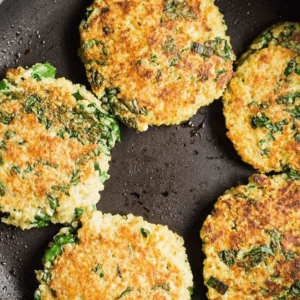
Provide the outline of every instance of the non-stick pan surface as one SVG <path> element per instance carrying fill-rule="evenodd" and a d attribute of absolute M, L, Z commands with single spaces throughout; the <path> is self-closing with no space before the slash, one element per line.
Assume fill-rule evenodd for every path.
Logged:
<path fill-rule="evenodd" d="M 165 224 L 184 237 L 195 281 L 194 300 L 205 300 L 207 291 L 203 283 L 203 257 L 199 232 L 203 222 L 212 209 L 217 198 L 227 189 L 240 183 L 246 183 L 249 176 L 255 172 L 250 166 L 242 162 L 227 137 L 221 99 L 206 107 L 202 108 L 190 122 L 181 126 L 154 127 L 143 133 L 138 133 L 121 125 L 121 141 L 113 151 L 110 172 L 111 178 L 106 183 L 98 208 L 104 212 L 123 214 L 131 213 L 143 216 L 147 221 Z M 77 83 L 89 85 L 86 79 L 84 69 L 77 54 L 79 43 L 78 25 L 83 17 L 87 6 L 91 5 L 91 0 L 4 0 L 0 2 L 0 79 L 4 77 L 7 68 L 20 66 L 30 66 L 38 62 L 51 61 L 58 70 L 58 76 L 63 76 Z M 33 299 L 33 293 L 37 286 L 34 271 L 42 267 L 41 260 L 46 247 L 61 226 L 51 226 L 44 228 L 25 231 L 0 223 L 0 299 Z M 274 23 L 282 21 L 300 21 L 297 0 L 217 0 L 216 3 L 224 15 L 235 53 L 240 56 L 252 40 L 263 30 Z"/>

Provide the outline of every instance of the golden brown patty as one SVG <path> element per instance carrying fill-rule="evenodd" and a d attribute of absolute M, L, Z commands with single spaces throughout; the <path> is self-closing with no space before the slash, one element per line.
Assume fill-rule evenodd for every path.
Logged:
<path fill-rule="evenodd" d="M 44 257 L 44 269 L 36 274 L 40 284 L 35 293 L 35 300 L 75 300 L 79 299 L 98 300 L 127 300 L 132 299 L 190 300 L 193 283 L 191 271 L 183 243 L 183 239 L 164 226 L 152 224 L 145 221 L 140 217 L 103 214 L 98 211 L 82 215 L 79 222 L 73 222 L 71 227 L 62 229 L 54 239 Z"/>
<path fill-rule="evenodd" d="M 235 78 L 232 79 L 224 96 L 224 112 L 226 119 L 226 125 L 228 129 L 228 135 L 242 159 L 263 172 L 268 172 L 272 170 L 279 171 L 288 166 L 300 172 L 300 50 L 300 23 L 284 23 L 272 27 L 263 32 L 253 43 L 245 54 L 240 58 Z"/>
<path fill-rule="evenodd" d="M 204 279 L 208 289 L 208 298 L 221 300 L 254 299 L 282 299 L 286 300 L 299 299 L 300 291 L 300 181 L 289 179 L 287 174 L 270 177 L 263 175 L 253 175 L 250 179 L 248 185 L 241 185 L 228 191 L 222 196 L 218 200 L 211 215 L 205 221 L 201 231 L 201 237 L 203 241 L 203 250 L 207 258 L 204 263 Z"/>
<path fill-rule="evenodd" d="M 148 125 L 177 124 L 190 118 L 200 107 L 208 104 L 222 95 L 227 84 L 233 75 L 232 68 L 232 61 L 235 57 L 231 49 L 229 38 L 225 33 L 227 28 L 222 16 L 212 0 L 151 0 L 147 1 L 129 0 L 122 1 L 108 0 L 95 0 L 93 4 L 88 8 L 87 17 L 80 25 L 81 44 L 80 55 L 86 69 L 87 76 L 94 92 L 102 102 L 106 104 L 108 110 L 112 112 L 127 125 L 141 131 L 147 130 Z"/>
<path fill-rule="evenodd" d="M 110 156 L 110 149 L 119 137 L 119 130 L 117 121 L 105 112 L 96 98 L 82 86 L 73 84 L 64 78 L 54 79 L 56 69 L 48 63 L 36 65 L 29 69 L 21 68 L 8 70 L 6 79 L 0 81 L 0 211 L 6 215 L 1 221 L 23 228 L 40 227 L 48 225 L 50 221 L 54 223 L 70 223 L 74 217 L 76 208 L 83 208 L 87 210 L 92 210 L 94 205 L 99 201 L 98 191 L 104 188 L 103 183 L 108 177 L 107 173 Z"/>

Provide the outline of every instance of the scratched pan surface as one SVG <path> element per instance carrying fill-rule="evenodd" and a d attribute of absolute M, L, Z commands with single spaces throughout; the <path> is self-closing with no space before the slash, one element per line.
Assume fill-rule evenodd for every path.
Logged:
<path fill-rule="evenodd" d="M 195 281 L 194 300 L 206 300 L 206 289 L 203 283 L 202 268 L 204 255 L 201 250 L 199 231 L 203 222 L 212 209 L 217 198 L 227 189 L 240 183 L 246 183 L 248 177 L 255 172 L 251 167 L 241 161 L 227 137 L 222 112 L 222 102 L 218 100 L 208 107 L 202 108 L 192 120 L 192 125 L 151 128 L 146 132 L 137 134 L 134 130 L 128 129 L 121 125 L 121 134 L 122 140 L 113 151 L 110 172 L 111 178 L 106 184 L 98 209 L 106 212 L 124 214 L 130 213 L 143 216 L 147 221 L 165 224 L 185 238 L 187 250 Z M 6 68 L 31 65 L 37 62 L 50 61 L 58 68 L 58 76 L 63 76 L 75 82 L 88 85 L 83 67 L 77 55 L 79 41 L 78 26 L 91 0 L 0 0 L 0 79 L 4 76 Z M 42 268 L 41 261 L 45 248 L 61 226 L 53 226 L 25 231 L 0 223 L 0 299 L 32 299 L 37 283 L 34 270 Z M 216 2 L 225 16 L 235 53 L 239 56 L 259 33 L 271 24 L 281 21 L 300 21 L 296 4 L 299 1 L 275 0 L 217 0 Z"/>

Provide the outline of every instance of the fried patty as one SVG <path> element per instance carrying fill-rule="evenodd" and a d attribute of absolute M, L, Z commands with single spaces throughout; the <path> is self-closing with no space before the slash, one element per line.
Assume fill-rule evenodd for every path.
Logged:
<path fill-rule="evenodd" d="M 300 172 L 300 23 L 282 23 L 266 30 L 257 38 L 238 62 L 236 76 L 232 79 L 224 96 L 224 113 L 228 130 L 228 135 L 243 160 L 263 172 L 280 171 L 288 167 Z"/>
<path fill-rule="evenodd" d="M 146 131 L 149 125 L 166 125 L 177 124 L 190 118 L 200 107 L 208 104 L 222 95 L 228 82 L 233 77 L 232 66 L 235 57 L 232 51 L 229 38 L 226 34 L 227 27 L 219 10 L 214 4 L 214 0 L 151 0 L 147 1 L 129 0 L 118 1 L 112 0 L 97 0 L 88 8 L 87 19 L 80 23 L 81 47 L 79 51 L 82 61 L 85 65 L 87 76 L 93 91 L 97 96 L 107 107 L 108 111 L 112 112 L 127 125 L 139 131 Z"/>
<path fill-rule="evenodd" d="M 78 221 L 73 222 L 69 228 L 64 228 L 55 237 L 44 257 L 44 270 L 36 272 L 40 285 L 35 294 L 35 300 L 61 300 L 66 299 L 71 300 L 80 299 L 99 300 L 140 299 L 181 300 L 190 300 L 193 283 L 191 270 L 188 262 L 183 240 L 181 237 L 169 230 L 167 226 L 157 225 L 146 222 L 143 218 L 130 215 L 126 216 L 103 214 L 99 210 L 92 213 L 84 213 Z"/>
<path fill-rule="evenodd" d="M 249 185 L 243 185 L 230 189 L 222 196 L 218 200 L 211 215 L 205 221 L 201 231 L 201 237 L 203 241 L 203 250 L 206 256 L 204 264 L 204 279 L 208 289 L 207 295 L 210 300 L 263 299 L 283 299 L 288 300 L 299 299 L 300 291 L 300 181 L 291 179 L 287 174 L 278 175 L 271 177 L 256 174 L 249 178 Z"/>
<path fill-rule="evenodd" d="M 3 222 L 26 229 L 45 226 L 51 222 L 56 223 L 70 223 L 74 217 L 76 208 L 83 208 L 87 210 L 92 210 L 94 205 L 99 201 L 99 191 L 103 190 L 103 184 L 109 177 L 107 173 L 110 156 L 110 150 L 119 138 L 119 129 L 117 121 L 103 110 L 99 101 L 83 85 L 76 85 L 63 78 L 55 79 L 56 69 L 48 63 L 35 65 L 31 68 L 8 69 L 5 80 L 0 81 L 0 212 L 4 213 Z"/>

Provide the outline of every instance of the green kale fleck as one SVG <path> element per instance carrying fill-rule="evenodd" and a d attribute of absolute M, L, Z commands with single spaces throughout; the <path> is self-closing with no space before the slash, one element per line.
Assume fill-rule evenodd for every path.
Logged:
<path fill-rule="evenodd" d="M 157 55 L 155 54 L 150 54 L 150 58 L 149 61 L 155 63 L 157 58 Z"/>
<path fill-rule="evenodd" d="M 102 29 L 106 36 L 107 35 L 110 33 L 110 28 L 108 27 L 103 27 Z"/>
<path fill-rule="evenodd" d="M 289 261 L 290 261 L 297 257 L 297 253 L 290 251 L 286 252 L 284 254 L 286 260 Z"/>
<path fill-rule="evenodd" d="M 82 100 L 84 99 L 81 95 L 79 91 L 79 89 L 77 92 L 72 94 L 77 101 Z"/>
<path fill-rule="evenodd" d="M 284 72 L 284 74 L 287 78 L 290 74 L 294 73 L 298 75 L 300 75 L 300 69 L 298 69 L 298 64 L 296 60 L 297 59 L 292 59 L 288 64 Z"/>
<path fill-rule="evenodd" d="M 33 111 L 33 107 L 38 107 L 38 109 L 40 105 L 39 104 L 37 104 L 41 102 L 41 98 L 37 95 L 32 95 L 28 97 L 25 101 L 25 106 L 24 104 L 25 112 L 28 113 L 32 113 Z"/>
<path fill-rule="evenodd" d="M 220 294 L 225 295 L 229 287 L 224 283 L 218 279 L 212 276 L 211 276 L 209 280 L 207 281 L 207 285 L 211 287 L 220 293 Z"/>
<path fill-rule="evenodd" d="M 263 139 L 259 141 L 259 145 L 261 146 L 267 142 L 265 141 L 267 140 Z"/>
<path fill-rule="evenodd" d="M 9 88 L 9 87 L 6 80 L 5 81 L 4 79 L 0 81 L 0 92 L 1 92 Z"/>
<path fill-rule="evenodd" d="M 58 185 L 54 185 L 50 188 L 52 189 L 60 192 L 66 192 L 69 188 L 71 186 L 64 184 L 60 184 Z"/>
<path fill-rule="evenodd" d="M 162 75 L 162 71 L 160 70 L 158 70 L 156 77 L 157 82 L 158 81 Z"/>
<path fill-rule="evenodd" d="M 276 101 L 278 104 L 294 104 L 296 99 L 296 98 L 300 98 L 300 93 L 294 92 L 295 93 L 291 93 L 287 95 L 279 97 Z"/>
<path fill-rule="evenodd" d="M 55 78 L 56 72 L 56 68 L 52 66 L 49 62 L 47 62 L 43 64 L 38 64 L 32 67 L 32 75 L 31 75 L 36 81 L 40 81 L 42 78 L 46 78 L 50 77 L 51 78 Z"/>
<path fill-rule="evenodd" d="M 280 45 L 289 49 L 299 54 L 300 48 L 300 46 L 298 40 L 298 36 L 295 32 L 296 28 L 294 25 L 289 25 L 285 26 L 283 31 L 280 34 L 278 38 L 278 41 Z"/>
<path fill-rule="evenodd" d="M 153 290 L 159 288 L 160 288 L 168 292 L 170 291 L 170 288 L 168 284 L 166 283 L 162 283 L 154 285 L 151 289 Z"/>
<path fill-rule="evenodd" d="M 189 6 L 186 0 L 165 0 L 165 5 L 164 12 L 168 18 L 169 20 L 184 19 L 188 17 L 192 19 L 196 19 L 199 15 L 195 14 Z"/>
<path fill-rule="evenodd" d="M 41 291 L 38 289 L 36 289 L 34 293 L 34 300 L 40 300 L 41 298 Z"/>
<path fill-rule="evenodd" d="M 247 196 L 244 194 L 235 194 L 236 197 L 240 198 L 247 199 Z"/>
<path fill-rule="evenodd" d="M 27 168 L 25 169 L 25 173 L 29 173 L 35 168 L 35 164 L 31 165 L 28 163 L 27 164 Z"/>
<path fill-rule="evenodd" d="M 114 300 L 119 300 L 120 299 L 133 290 L 133 287 L 128 287 L 127 289 L 122 292 L 119 296 L 114 298 Z"/>
<path fill-rule="evenodd" d="M 193 42 L 191 47 L 191 51 L 194 52 L 195 52 L 205 57 L 211 57 L 213 53 L 213 49 L 207 46 L 203 45 L 199 43 Z"/>
<path fill-rule="evenodd" d="M 294 180 L 299 180 L 300 176 L 298 172 L 296 170 L 290 169 L 287 173 L 288 178 Z"/>
<path fill-rule="evenodd" d="M 64 134 L 65 130 L 61 129 L 63 130 L 61 130 L 57 133 L 57 137 L 58 136 L 62 139 L 64 139 Z"/>
<path fill-rule="evenodd" d="M 6 190 L 4 185 L 0 180 L 0 196 L 3 197 L 5 196 L 6 192 Z"/>
<path fill-rule="evenodd" d="M 293 296 L 300 297 L 300 279 L 298 279 L 290 288 L 289 293 L 293 295 Z"/>
<path fill-rule="evenodd" d="M 269 290 L 262 287 L 260 287 L 261 292 L 263 296 L 267 294 L 269 291 Z"/>
<path fill-rule="evenodd" d="M 101 279 L 103 276 L 104 276 L 102 268 L 102 265 L 99 264 L 90 271 L 92 271 L 98 274 Z"/>
<path fill-rule="evenodd" d="M 233 54 L 230 45 L 227 40 L 218 37 L 214 40 L 210 40 L 205 42 L 204 45 L 197 43 L 192 43 L 191 51 L 195 52 L 205 57 L 211 57 L 213 53 L 214 54 L 220 57 L 226 61 L 233 60 L 234 55 Z"/>
<path fill-rule="evenodd" d="M 16 135 L 16 132 L 12 130 L 7 130 L 4 134 L 4 135 L 7 140 Z"/>
<path fill-rule="evenodd" d="M 20 172 L 20 170 L 18 166 L 12 166 L 11 168 L 11 172 L 10 170 L 11 174 L 16 173 L 14 174 L 19 174 Z"/>
<path fill-rule="evenodd" d="M 270 153 L 270 149 L 263 149 L 260 154 L 262 155 L 260 156 L 268 156 Z"/>
<path fill-rule="evenodd" d="M 235 262 L 235 258 L 236 258 L 238 252 L 237 251 L 225 250 L 220 252 L 219 251 L 218 255 L 223 262 L 228 266 L 232 266 Z"/>
<path fill-rule="evenodd" d="M 105 44 L 105 43 L 100 40 L 93 39 L 95 40 L 89 40 L 84 43 L 83 48 L 87 51 L 91 49 L 95 46 L 97 46 L 97 51 L 100 55 L 100 59 L 99 57 L 95 62 L 100 65 L 104 66 L 108 64 L 108 53 L 109 55 L 108 49 Z M 81 54 L 84 56 L 82 57 L 85 62 L 90 62 L 90 61 L 86 56 L 85 54 Z"/>
<path fill-rule="evenodd" d="M 122 278 L 122 273 L 121 268 L 118 264 L 116 271 L 117 275 L 121 278 Z"/>
<path fill-rule="evenodd" d="M 95 170 L 99 172 L 99 178 L 101 183 L 104 184 L 104 182 L 108 180 L 110 177 L 104 170 L 102 173 L 99 165 L 97 162 L 94 162 L 94 166 Z"/>
<path fill-rule="evenodd" d="M 100 87 L 102 84 L 104 80 L 104 78 L 102 74 L 96 70 L 93 70 L 91 76 L 91 84 L 96 87 Z"/>
<path fill-rule="evenodd" d="M 256 266 L 260 263 L 269 255 L 274 256 L 274 253 L 270 245 L 266 244 L 264 245 L 263 245 L 253 249 L 250 251 L 244 254 L 243 259 L 243 260 L 239 262 L 239 266 L 244 268 L 247 269 L 252 268 Z"/>
<path fill-rule="evenodd" d="M 282 236 L 278 234 L 277 230 L 272 230 L 267 232 L 270 236 L 271 237 L 271 241 L 270 245 L 273 252 L 274 253 L 278 253 L 282 251 L 281 242 Z"/>
<path fill-rule="evenodd" d="M 55 197 L 49 193 L 47 193 L 47 198 L 49 202 L 51 208 L 54 210 L 58 207 L 58 198 Z"/>
<path fill-rule="evenodd" d="M 272 281 L 277 279 L 278 278 L 280 277 L 277 275 L 271 275 L 270 278 Z"/>
<path fill-rule="evenodd" d="M 3 139 L 0 143 L 0 149 L 5 149 L 6 145 L 6 143 Z"/>
<path fill-rule="evenodd" d="M 273 124 L 272 133 L 278 132 L 283 130 L 283 126 L 287 125 L 288 123 L 288 121 L 287 120 L 283 120 L 279 122 L 277 122 Z"/>
<path fill-rule="evenodd" d="M 290 113 L 291 116 L 299 120 L 300 118 L 300 106 L 298 105 L 297 107 L 296 105 L 294 109 L 290 109 L 286 110 Z"/>
<path fill-rule="evenodd" d="M 169 66 L 173 66 L 177 65 L 178 61 L 178 58 L 171 58 L 173 59 L 169 59 Z"/>
<path fill-rule="evenodd" d="M 278 132 L 282 131 L 284 126 L 288 124 L 288 122 L 287 120 L 283 120 L 279 122 L 277 122 L 273 124 L 269 118 L 268 117 L 267 118 L 263 112 L 260 116 L 251 115 L 251 125 L 253 129 L 261 128 L 265 127 L 266 128 L 269 130 L 271 135 L 270 140 L 275 140 L 272 134 Z"/>
<path fill-rule="evenodd" d="M 267 117 L 266 117 L 264 113 L 260 116 L 262 117 L 252 115 L 254 116 L 251 117 L 251 125 L 253 129 L 264 127 L 271 128 L 269 127 L 273 125 L 272 124 L 271 120 Z"/>
<path fill-rule="evenodd" d="M 75 170 L 72 174 L 71 181 L 70 179 L 70 184 L 75 185 L 75 186 L 79 183 L 80 177 L 80 170 Z"/>
<path fill-rule="evenodd" d="M 50 243 L 50 247 L 47 251 L 44 258 L 45 263 L 48 262 L 52 262 L 56 256 L 60 255 L 63 249 L 63 246 L 67 244 L 74 244 L 75 242 L 75 236 L 72 234 L 67 235 L 63 234 L 59 234 L 55 236 L 51 244 Z"/>
<path fill-rule="evenodd" d="M 51 220 L 51 216 L 41 213 L 40 215 L 36 215 L 34 218 L 34 222 L 32 222 L 33 226 L 34 224 L 36 228 L 39 228 L 44 227 L 49 225 Z"/>
<path fill-rule="evenodd" d="M 168 53 L 172 53 L 176 54 L 177 53 L 176 49 L 177 49 L 175 42 L 176 41 L 172 38 L 167 38 L 169 39 L 166 39 L 163 45 L 163 50 Z"/>
<path fill-rule="evenodd" d="M 227 72 L 227 69 L 224 68 L 216 72 L 216 78 L 212 81 L 217 82 L 219 78 L 222 74 L 223 74 Z"/>
<path fill-rule="evenodd" d="M 300 134 L 298 132 L 294 134 L 294 139 L 296 142 L 300 142 Z"/>
<path fill-rule="evenodd" d="M 140 231 L 142 235 L 146 238 L 147 238 L 150 233 L 150 231 L 144 228 L 141 228 Z"/>
<path fill-rule="evenodd" d="M 6 111 L 5 111 L 0 108 L 0 122 L 5 125 L 9 125 L 13 120 L 15 116 L 15 114 L 14 113 L 10 113 Z"/>
<path fill-rule="evenodd" d="M 271 31 L 269 30 L 264 30 L 266 31 L 262 32 L 261 36 L 262 42 L 262 47 L 260 48 L 264 48 L 268 47 L 269 43 L 272 41 L 273 37 L 273 35 Z"/>
<path fill-rule="evenodd" d="M 81 208 L 76 208 L 75 210 L 75 214 L 76 218 L 77 218 L 83 214 L 85 210 Z"/>

